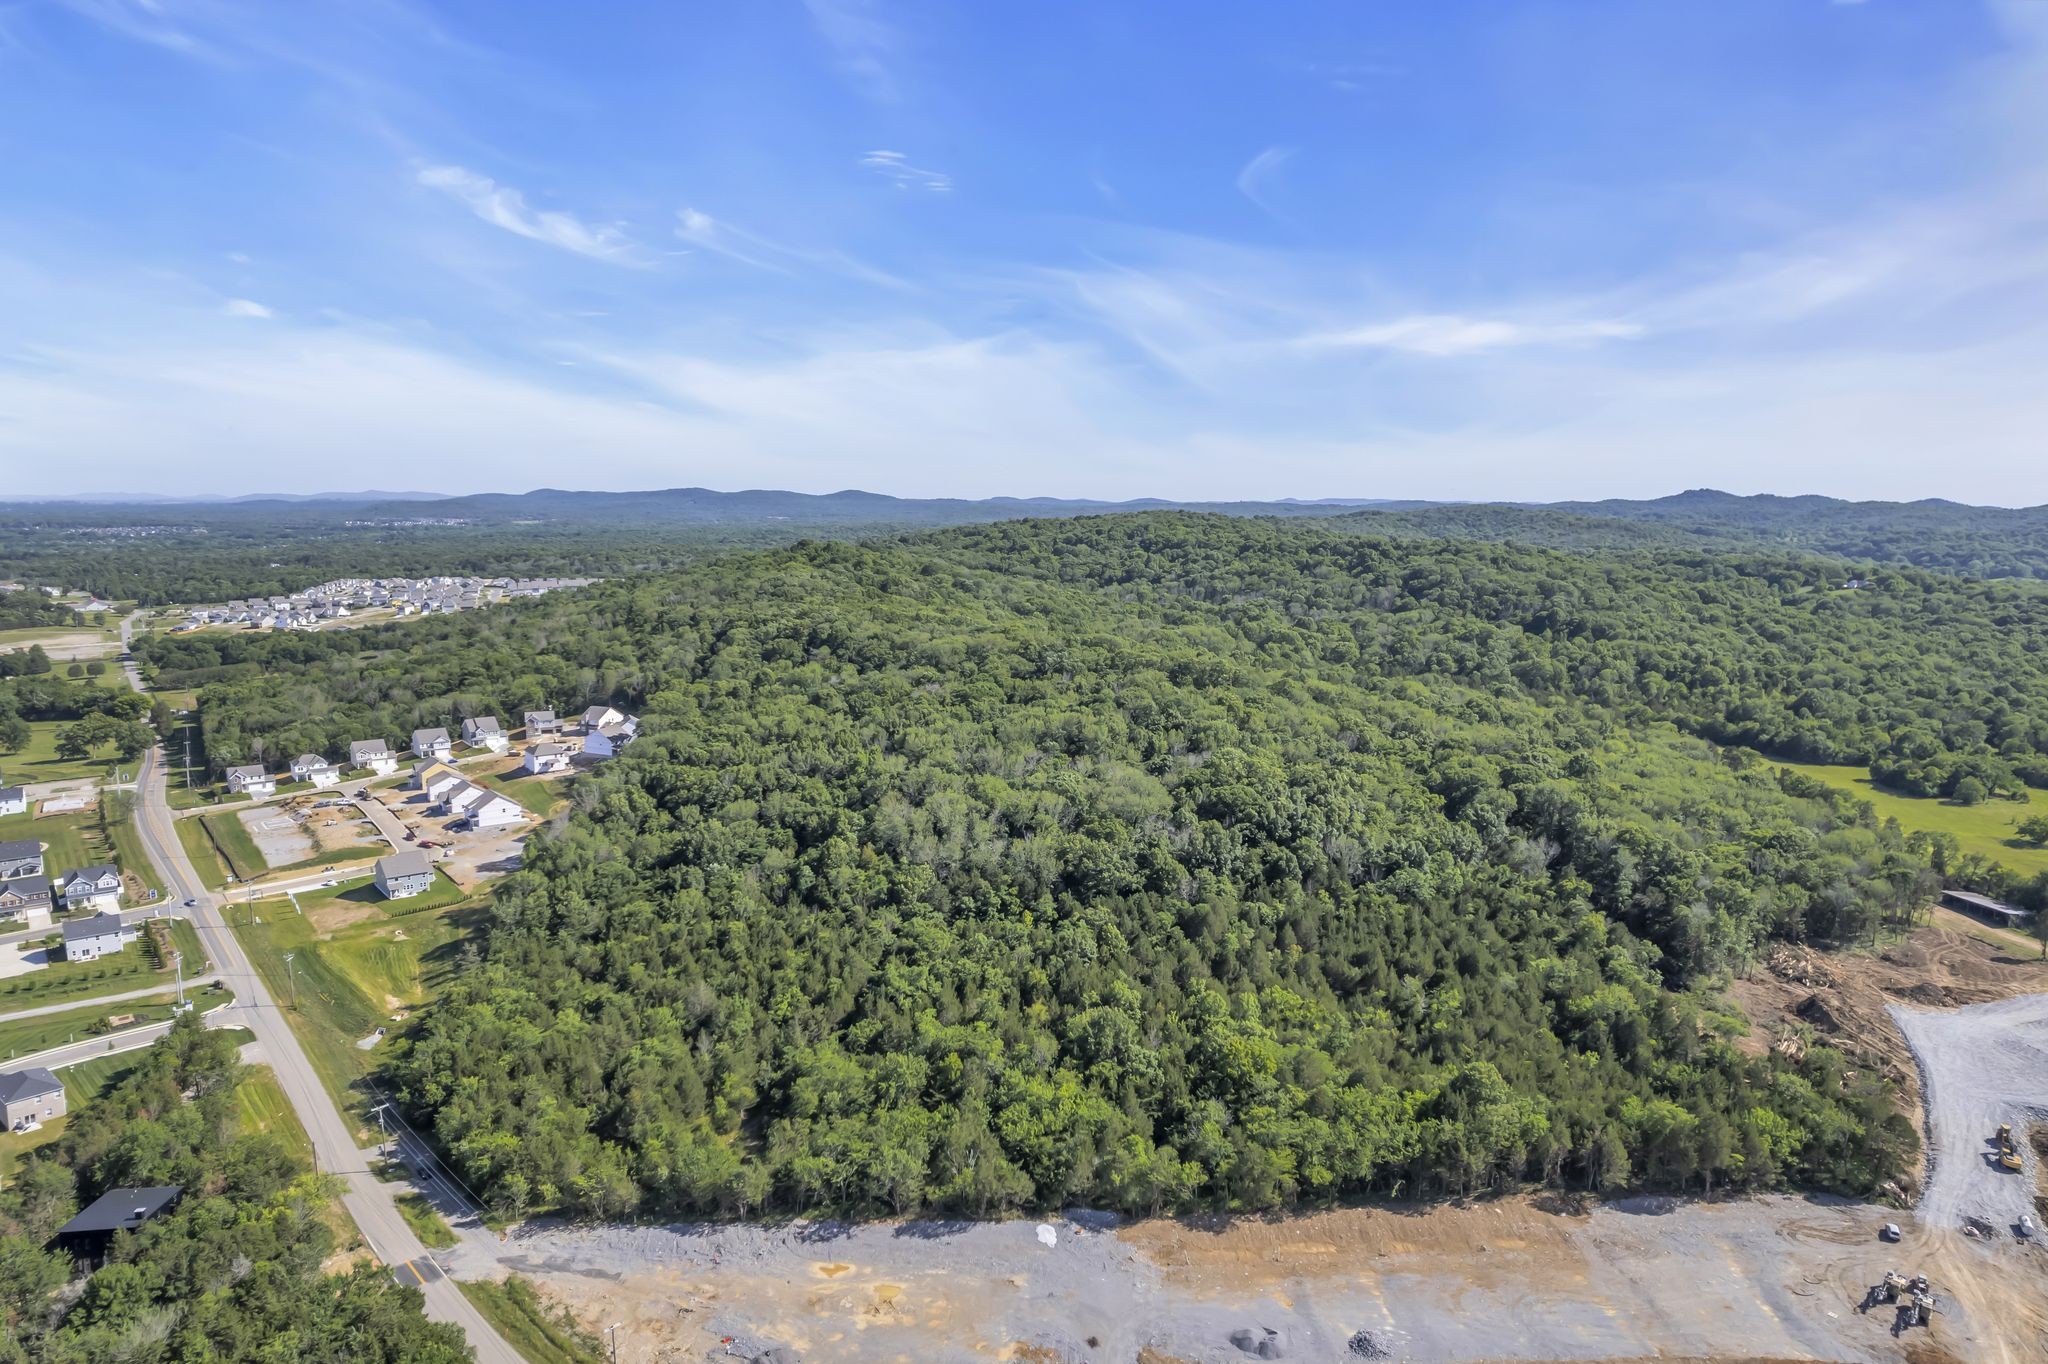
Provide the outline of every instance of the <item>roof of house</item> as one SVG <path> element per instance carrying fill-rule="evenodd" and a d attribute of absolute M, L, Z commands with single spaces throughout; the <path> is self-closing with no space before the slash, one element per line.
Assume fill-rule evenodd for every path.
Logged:
<path fill-rule="evenodd" d="M 30 900 L 50 898 L 50 882 L 46 876 L 38 872 L 0 880 L 0 896 L 12 896 Z"/>
<path fill-rule="evenodd" d="M 553 709 L 537 709 L 524 712 L 526 718 L 529 722 L 535 720 L 550 721 L 556 718 Z"/>
<path fill-rule="evenodd" d="M 445 741 L 449 739 L 449 734 L 445 727 L 415 729 L 413 733 L 413 743 L 417 745 L 424 742 Z"/>
<path fill-rule="evenodd" d="M 385 740 L 381 739 L 351 741 L 350 748 L 351 755 L 364 756 L 389 753 L 388 747 Z"/>
<path fill-rule="evenodd" d="M 293 760 L 293 767 L 303 767 L 324 766 L 328 765 L 324 758 L 315 754 L 308 753 L 300 755 Z"/>
<path fill-rule="evenodd" d="M 91 882 L 97 882 L 108 877 L 118 878 L 119 874 L 118 868 L 112 864 L 100 864 L 92 866 L 77 868 L 62 874 L 60 884 L 68 885 L 80 880 Z"/>
<path fill-rule="evenodd" d="M 608 738 L 615 739 L 621 737 L 632 738 L 635 734 L 638 727 L 625 722 L 620 722 L 602 726 L 598 732 Z"/>
<path fill-rule="evenodd" d="M 376 865 L 377 872 L 387 878 L 424 874 L 432 874 L 432 864 L 425 852 L 415 849 L 406 849 L 379 859 Z"/>
<path fill-rule="evenodd" d="M 499 720 L 493 716 L 472 717 L 467 723 L 473 732 L 492 733 L 501 732 L 501 726 Z"/>
<path fill-rule="evenodd" d="M 606 705 L 593 705 L 583 712 L 582 720 L 587 724 L 598 723 L 608 714 L 617 714 L 616 708 Z"/>
<path fill-rule="evenodd" d="M 565 754 L 569 752 L 566 746 L 558 743 L 544 742 L 533 745 L 528 752 L 535 755 L 545 757 Z"/>
<path fill-rule="evenodd" d="M 102 912 L 88 918 L 66 922 L 62 929 L 63 940 L 67 943 L 123 932 L 126 926 L 120 915 Z"/>
<path fill-rule="evenodd" d="M 182 1192 L 182 1185 L 118 1188 L 111 1190 L 86 1208 L 59 1229 L 57 1235 L 134 1230 L 174 1202 Z"/>
<path fill-rule="evenodd" d="M 259 764 L 254 764 L 229 768 L 227 773 L 230 778 L 240 777 L 246 779 L 253 777 L 261 777 L 266 775 L 263 767 Z"/>
<path fill-rule="evenodd" d="M 0 800 L 12 801 L 21 799 L 25 799 L 24 788 L 18 784 L 13 786 L 0 786 Z"/>
<path fill-rule="evenodd" d="M 1960 902 L 1983 911 L 2014 917 L 2024 917 L 2027 912 L 2003 901 L 1962 889 L 1950 889 L 1943 892 L 1945 898 Z"/>
<path fill-rule="evenodd" d="M 9 840 L 0 842 L 0 860 L 12 860 L 31 857 L 40 858 L 42 854 L 42 844 L 36 840 Z"/>
<path fill-rule="evenodd" d="M 0 1072 L 0 1103 L 12 1103 L 63 1090 L 63 1082 L 47 1069 L 37 1067 L 15 1072 Z"/>

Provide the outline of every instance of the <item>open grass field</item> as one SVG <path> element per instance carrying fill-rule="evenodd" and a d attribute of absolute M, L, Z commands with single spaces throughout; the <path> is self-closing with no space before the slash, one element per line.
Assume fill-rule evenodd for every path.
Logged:
<path fill-rule="evenodd" d="M 549 1308 L 529 1281 L 515 1275 L 502 1282 L 486 1280 L 458 1280 L 458 1286 L 483 1316 L 530 1364 L 603 1364 L 605 1357 L 600 1340 L 577 1327 L 562 1308 Z"/>
<path fill-rule="evenodd" d="M 0 1022 L 0 1055 L 9 1058 L 28 1055 L 93 1034 L 110 1015 L 132 1014 L 136 1028 L 170 1019 L 175 996 L 170 991 L 145 1001 L 133 1001 L 110 1005 L 88 1005 L 46 1016 Z M 230 990 L 188 989 L 187 997 L 201 1013 L 233 1000 Z"/>
<path fill-rule="evenodd" d="M 52 720 L 28 721 L 29 737 L 24 749 L 0 756 L 0 770 L 5 772 L 9 784 L 36 784 L 84 778 L 106 777 L 113 763 L 104 750 L 99 757 L 83 760 L 60 757 L 56 750 L 56 733 L 69 722 Z M 133 761 L 120 763 L 121 770 L 131 778 L 137 764 Z"/>
<path fill-rule="evenodd" d="M 60 1135 L 67 1122 L 68 1118 L 59 1118 L 43 1125 L 38 1131 L 30 1133 L 18 1133 L 0 1130 L 0 1189 L 4 1189 L 11 1181 L 15 1167 L 23 1156 Z"/>
<path fill-rule="evenodd" d="M 301 898 L 302 914 L 282 897 L 254 901 L 254 925 L 238 907 L 233 927 L 274 997 L 287 1005 L 286 1014 L 323 1083 L 341 1106 L 361 1119 L 365 1106 L 354 1085 L 377 1064 L 377 1052 L 359 1049 L 355 1043 L 390 1022 L 391 1014 L 415 1008 L 430 998 L 455 968 L 461 936 L 475 928 L 473 908 L 419 914 L 397 921 L 373 908 L 342 900 Z M 289 1008 L 296 978 L 297 1010 Z M 286 951 L 294 955 L 289 970 L 282 959 Z"/>
<path fill-rule="evenodd" d="M 1871 802 L 1879 818 L 1896 818 L 1903 829 L 1952 834 L 1964 853 L 1978 853 L 2026 877 L 2048 870 L 2048 849 L 2035 848 L 2017 839 L 2013 825 L 2031 814 L 2048 813 L 2048 793 L 2030 790 L 2028 803 L 1995 799 L 1976 806 L 1964 806 L 1937 799 L 1904 796 L 1875 785 L 1865 768 L 1839 765 L 1778 764 Z"/>
<path fill-rule="evenodd" d="M 249 1135 L 269 1134 L 277 1138 L 304 1167 L 311 1168 L 313 1156 L 312 1144 L 281 1088 L 273 1071 L 267 1066 L 251 1066 L 236 1090 L 240 1132 Z"/>
<path fill-rule="evenodd" d="M 459 904 L 465 898 L 461 889 L 438 868 L 433 888 L 418 895 L 398 900 L 387 900 L 370 880 L 359 880 L 340 886 L 297 893 L 301 909 L 317 918 L 323 910 L 336 909 L 346 912 L 374 910 L 387 917 L 410 917 L 427 912 L 447 909 Z"/>
<path fill-rule="evenodd" d="M 177 836 L 194 868 L 208 888 L 218 890 L 227 883 L 227 870 L 199 817 L 187 817 L 174 820 Z"/>
<path fill-rule="evenodd" d="M 146 1049 L 136 1050 L 77 1063 L 58 1072 L 66 1087 L 68 1103 L 73 1110 L 99 1097 L 134 1066 L 145 1053 Z"/>
<path fill-rule="evenodd" d="M 161 983 L 169 985 L 171 972 L 157 969 L 139 942 L 118 953 L 90 962 L 56 962 L 28 973 L 0 980 L 0 1015 L 68 1001 L 122 993 Z"/>

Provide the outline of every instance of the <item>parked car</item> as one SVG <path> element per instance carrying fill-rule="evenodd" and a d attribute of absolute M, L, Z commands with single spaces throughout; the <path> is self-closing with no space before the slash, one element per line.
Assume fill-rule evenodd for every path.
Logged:
<path fill-rule="evenodd" d="M 1902 1236 L 1901 1230 L 1898 1224 L 1889 1222 L 1882 1227 L 1881 1238 L 1889 1242 L 1897 1242 L 1901 1240 Z"/>

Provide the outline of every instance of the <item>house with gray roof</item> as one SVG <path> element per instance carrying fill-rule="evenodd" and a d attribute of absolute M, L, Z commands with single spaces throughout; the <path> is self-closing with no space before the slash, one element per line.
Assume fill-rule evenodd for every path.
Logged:
<path fill-rule="evenodd" d="M 422 758 L 446 760 L 452 756 L 452 742 L 446 728 L 442 727 L 416 729 L 413 733 L 411 747 L 414 754 Z"/>
<path fill-rule="evenodd" d="M 415 849 L 405 849 L 378 860 L 374 874 L 374 884 L 389 899 L 406 898 L 426 892 L 432 887 L 434 880 L 433 866 L 425 852 Z"/>
<path fill-rule="evenodd" d="M 0 923 L 31 928 L 45 928 L 51 922 L 53 896 L 49 880 L 40 873 L 30 873 L 0 881 Z"/>
<path fill-rule="evenodd" d="M 0 816 L 26 813 L 28 806 L 25 787 L 18 785 L 13 786 L 0 786 Z"/>
<path fill-rule="evenodd" d="M 254 764 L 228 768 L 226 775 L 230 793 L 254 796 L 267 796 L 275 794 L 276 782 L 275 777 L 267 773 L 261 765 Z"/>
<path fill-rule="evenodd" d="M 67 910 L 117 911 L 120 907 L 123 886 L 119 869 L 110 863 L 76 869 L 62 874 L 55 884 L 56 893 Z"/>
<path fill-rule="evenodd" d="M 366 769 L 378 776 L 392 775 L 397 771 L 398 757 L 390 751 L 384 739 L 371 739 L 352 742 L 349 747 L 350 766 L 360 769 Z"/>
<path fill-rule="evenodd" d="M 139 930 L 124 923 L 120 915 L 101 912 L 87 919 L 66 922 L 62 927 L 64 960 L 69 961 L 90 961 L 123 950 L 139 936 Z"/>
<path fill-rule="evenodd" d="M 62 1082 L 47 1068 L 29 1068 L 20 1071 L 0 1072 L 0 1127 L 7 1131 L 21 1131 L 67 1114 L 66 1094 Z"/>
<path fill-rule="evenodd" d="M 42 846 L 38 840 L 0 840 L 0 880 L 11 879 L 22 876 L 44 874 L 45 870 Z"/>

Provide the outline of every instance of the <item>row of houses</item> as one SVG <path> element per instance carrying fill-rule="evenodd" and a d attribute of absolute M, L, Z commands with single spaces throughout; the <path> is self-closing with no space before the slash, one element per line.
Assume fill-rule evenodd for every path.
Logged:
<path fill-rule="evenodd" d="M 212 625 L 240 625 L 272 629 L 312 628 L 326 621 L 345 619 L 358 610 L 391 610 L 401 616 L 447 613 L 471 609 L 514 598 L 539 596 L 551 591 L 586 585 L 595 579 L 439 576 L 424 578 L 347 578 L 334 580 L 290 594 L 246 599 L 191 608 L 178 630 L 193 630 Z"/>
<path fill-rule="evenodd" d="M 613 757 L 638 735 L 639 719 L 607 705 L 592 706 L 573 722 L 582 739 L 580 751 L 597 758 Z M 349 746 L 348 768 L 378 777 L 395 775 L 401 758 L 381 739 L 353 741 Z M 477 716 L 460 722 L 461 741 L 471 748 L 502 754 L 510 748 L 510 737 L 498 716 Z M 280 777 L 259 763 L 228 768 L 226 778 L 229 792 L 263 798 L 276 793 Z M 339 784 L 344 770 L 320 755 L 305 752 L 289 763 L 289 780 L 323 788 Z M 409 751 L 424 763 L 445 763 L 452 760 L 455 740 L 446 727 L 427 727 L 414 730 Z M 528 770 L 539 774 L 568 768 L 573 755 L 567 746 L 550 738 L 529 746 L 524 762 Z M 569 727 L 550 710 L 531 710 L 524 713 L 525 732 L 530 739 L 564 735 Z"/>
<path fill-rule="evenodd" d="M 53 876 L 47 871 L 42 845 L 36 840 L 11 840 L 0 842 L 0 922 L 30 928 L 48 927 L 55 909 L 62 908 L 71 912 L 90 911 L 96 914 L 112 913 L 117 920 L 124 886 L 120 872 L 114 864 L 100 864 L 72 869 Z"/>

